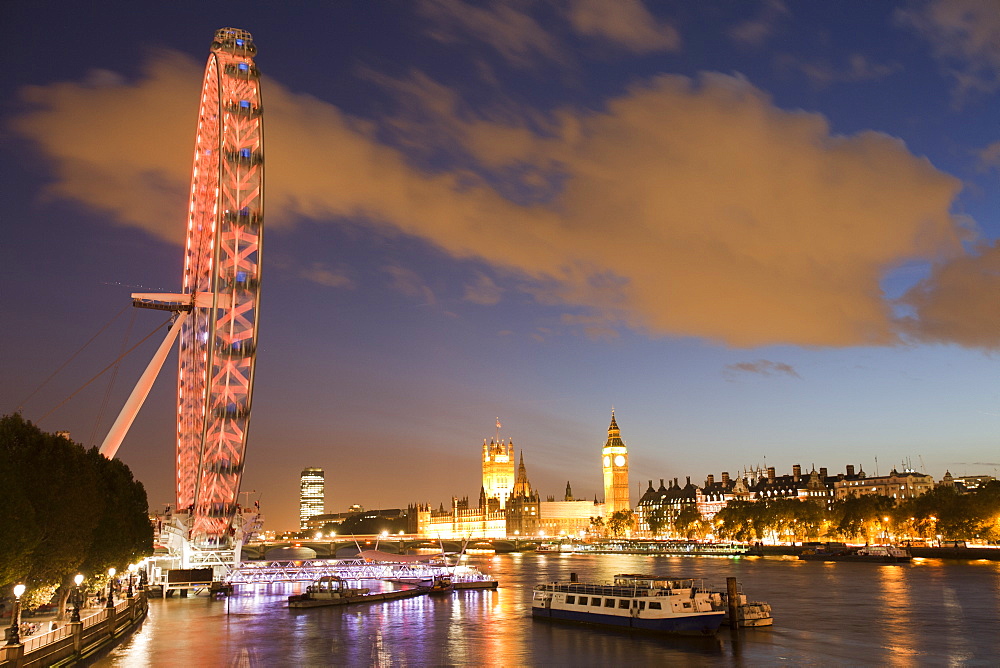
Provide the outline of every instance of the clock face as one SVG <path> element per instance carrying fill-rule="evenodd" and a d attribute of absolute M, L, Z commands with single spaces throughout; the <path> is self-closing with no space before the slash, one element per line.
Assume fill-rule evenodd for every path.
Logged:
<path fill-rule="evenodd" d="M 609 456 L 604 456 L 603 461 L 604 466 L 606 467 L 610 466 L 611 462 L 611 460 Z"/>
<path fill-rule="evenodd" d="M 625 465 L 625 457 L 622 455 L 617 455 L 615 458 L 615 465 L 620 467 Z"/>

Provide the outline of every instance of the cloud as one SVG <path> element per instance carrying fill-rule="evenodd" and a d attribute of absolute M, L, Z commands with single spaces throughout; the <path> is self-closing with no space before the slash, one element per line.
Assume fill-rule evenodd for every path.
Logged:
<path fill-rule="evenodd" d="M 422 300 L 425 305 L 436 305 L 437 301 L 433 291 L 426 285 L 421 277 L 415 271 L 396 265 L 389 265 L 382 268 L 392 277 L 391 287 L 406 296 Z"/>
<path fill-rule="evenodd" d="M 587 337 L 592 340 L 612 340 L 618 338 L 619 334 L 618 330 L 613 327 L 614 321 L 606 316 L 600 315 L 588 315 L 562 314 L 561 321 L 564 325 L 575 326 L 580 326 Z"/>
<path fill-rule="evenodd" d="M 819 86 L 825 86 L 837 83 L 850 83 L 881 80 L 901 70 L 902 66 L 898 63 L 887 64 L 871 63 L 865 56 L 856 53 L 850 55 L 845 67 L 838 67 L 826 62 L 814 63 L 794 63 L 794 67 L 801 71 L 815 84 Z"/>
<path fill-rule="evenodd" d="M 992 143 L 981 150 L 978 154 L 980 168 L 984 170 L 992 168 L 995 169 L 1000 167 L 1000 141 Z"/>
<path fill-rule="evenodd" d="M 378 142 L 381 119 L 353 119 L 332 105 L 265 79 L 268 228 L 287 226 L 297 219 L 367 223 L 421 238 L 455 259 L 483 261 L 511 276 L 540 302 L 595 317 L 595 336 L 627 326 L 653 336 L 693 336 L 734 347 L 786 344 L 829 346 L 896 344 L 905 336 L 925 336 L 920 319 L 899 326 L 879 285 L 886 272 L 906 261 L 962 260 L 963 229 L 948 211 L 961 183 L 909 152 L 901 141 L 873 131 L 837 137 L 821 115 L 776 108 L 766 94 L 739 77 L 705 73 L 699 79 L 665 75 L 635 85 L 599 111 L 564 109 L 549 115 L 499 121 L 456 112 L 457 98 L 421 112 L 422 124 L 455 145 L 450 167 L 423 168 L 412 158 L 420 140 L 391 147 Z M 33 108 L 12 121 L 12 128 L 35 141 L 54 167 L 53 193 L 111 213 L 111 219 L 181 243 L 201 68 L 182 56 L 160 52 L 136 82 L 64 83 L 24 91 Z M 433 293 L 401 268 L 388 268 L 397 288 L 433 303 Z M 936 325 L 935 336 L 948 338 L 947 326 L 964 342 L 962 323 L 948 320 Z M 520 199 L 510 194 L 543 183 L 546 196 Z M 402 123 L 396 127 L 403 135 L 415 127 Z M 971 275 L 967 289 L 981 296 Z"/>
<path fill-rule="evenodd" d="M 668 23 L 657 21 L 640 0 L 616 0 L 612 3 L 605 0 L 571 0 L 567 15 L 572 28 L 579 34 L 602 39 L 634 52 L 641 53 L 678 50 L 681 45 L 680 33 Z"/>
<path fill-rule="evenodd" d="M 758 47 L 762 46 L 774 33 L 780 20 L 788 16 L 789 12 L 783 0 L 765 0 L 758 15 L 752 19 L 734 26 L 728 31 L 731 38 L 736 42 L 747 46 Z"/>
<path fill-rule="evenodd" d="M 994 462 L 971 462 L 973 463 L 965 462 L 950 462 L 946 465 L 953 466 L 981 466 L 1000 467 L 1000 463 Z"/>
<path fill-rule="evenodd" d="M 960 101 L 971 92 L 990 94 L 1000 89 L 1000 10 L 995 0 L 933 0 L 929 2 L 911 3 L 911 8 L 896 10 L 897 23 L 914 30 L 930 42 L 935 57 L 941 63 L 946 73 L 954 79 L 956 85 L 955 92 Z"/>
<path fill-rule="evenodd" d="M 503 290 L 489 277 L 482 273 L 478 274 L 476 283 L 466 286 L 463 299 L 469 302 L 482 305 L 493 305 L 499 303 Z"/>
<path fill-rule="evenodd" d="M 754 362 L 745 362 L 728 365 L 726 367 L 727 376 L 733 372 L 748 373 L 770 376 L 777 374 L 785 375 L 796 378 L 801 378 L 794 368 L 786 363 L 776 362 L 761 359 Z"/>
<path fill-rule="evenodd" d="M 421 0 L 417 9 L 430 23 L 428 34 L 433 38 L 444 43 L 463 43 L 486 44 L 512 65 L 521 68 L 535 68 L 545 63 L 569 64 L 572 59 L 567 45 L 562 38 L 566 29 L 545 29 L 532 14 L 546 5 L 528 0 L 512 0 L 476 4 L 460 0 Z M 634 53 L 645 53 L 679 50 L 681 43 L 680 34 L 673 26 L 654 17 L 641 0 L 566 0 L 561 17 L 567 21 L 569 29 L 577 35 L 602 41 Z"/>
<path fill-rule="evenodd" d="M 59 83 L 44 87 L 28 87 L 22 91 L 22 98 L 33 110 L 13 120 L 13 129 L 36 140 L 46 155 L 51 156 L 55 179 L 47 194 L 81 202 L 110 215 L 108 219 L 144 228 L 156 235 L 181 243 L 183 239 L 190 164 L 193 152 L 192 122 L 196 118 L 201 69 L 188 59 L 173 52 L 156 52 L 151 56 L 146 77 L 132 84 L 105 70 L 92 71 L 83 83 Z"/>
<path fill-rule="evenodd" d="M 328 287 L 352 289 L 356 287 L 354 282 L 347 274 L 346 269 L 333 270 L 320 263 L 312 263 L 299 272 L 300 277 L 312 282 Z"/>
<path fill-rule="evenodd" d="M 996 299 L 1000 291 L 1000 241 L 990 245 L 982 244 L 971 254 L 936 264 L 929 275 L 905 294 L 899 301 L 913 310 L 916 315 L 902 321 L 912 339 L 930 343 L 956 343 L 963 346 L 987 349 L 997 349 L 1000 329 L 1000 300 Z"/>
<path fill-rule="evenodd" d="M 558 41 L 547 31 L 525 10 L 529 3 L 507 2 L 498 2 L 477 6 L 467 3 L 463 0 L 422 0 L 417 7 L 420 13 L 433 22 L 429 35 L 444 43 L 465 42 L 481 42 L 493 48 L 511 64 L 521 67 L 535 67 L 540 59 L 547 61 L 565 62 L 566 56 Z"/>

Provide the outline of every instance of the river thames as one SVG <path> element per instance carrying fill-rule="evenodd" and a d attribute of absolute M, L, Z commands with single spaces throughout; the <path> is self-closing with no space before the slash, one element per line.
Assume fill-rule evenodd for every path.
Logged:
<path fill-rule="evenodd" d="M 226 601 L 204 597 L 151 600 L 149 618 L 135 634 L 94 665 L 128 667 L 151 666 L 427 666 L 450 665 L 501 666 L 611 666 L 615 665 L 758 666 L 779 664 L 817 666 L 995 666 L 1000 664 L 1000 562 L 920 559 L 905 565 L 804 562 L 791 557 L 683 557 L 514 553 L 474 557 L 471 562 L 501 581 L 496 591 L 460 591 L 444 597 L 424 597 L 343 607 L 290 610 L 286 604 L 286 595 L 300 591 L 298 586 L 245 589 Z M 763 629 L 723 630 L 714 638 L 660 637 L 531 619 L 531 588 L 536 582 L 568 578 L 574 572 L 583 581 L 612 579 L 615 574 L 640 572 L 704 579 L 706 584 L 724 588 L 726 576 L 737 576 L 750 598 L 772 604 L 775 626 Z"/>

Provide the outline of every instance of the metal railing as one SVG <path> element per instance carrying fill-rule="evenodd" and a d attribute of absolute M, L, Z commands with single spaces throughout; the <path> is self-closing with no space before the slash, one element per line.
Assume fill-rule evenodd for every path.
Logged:
<path fill-rule="evenodd" d="M 69 624 L 44 633 L 32 635 L 23 641 L 25 654 L 31 652 L 44 645 L 63 639 L 72 635 L 72 629 Z"/>
<path fill-rule="evenodd" d="M 81 647 L 84 654 L 92 648 L 114 640 L 126 628 L 145 618 L 146 602 L 144 592 L 131 599 L 124 599 L 112 608 L 102 608 L 91 614 L 84 613 L 79 624 L 66 623 L 56 629 L 22 638 L 21 644 L 0 646 L 0 667 L 11 665 L 48 665 L 68 659 L 75 655 L 79 658 Z M 109 625 L 113 614 L 115 622 L 113 629 Z"/>

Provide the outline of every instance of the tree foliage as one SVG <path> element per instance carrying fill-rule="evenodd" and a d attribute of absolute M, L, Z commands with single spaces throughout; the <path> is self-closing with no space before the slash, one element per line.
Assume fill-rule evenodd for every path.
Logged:
<path fill-rule="evenodd" d="M 620 537 L 625 535 L 633 528 L 635 521 L 634 512 L 629 509 L 623 509 L 612 513 L 607 522 L 607 526 L 613 537 Z"/>
<path fill-rule="evenodd" d="M 81 572 L 88 577 L 105 572 L 110 565 L 120 569 L 152 553 L 153 531 L 148 519 L 146 491 L 121 461 L 104 458 L 95 447 L 90 450 L 61 436 L 43 432 L 18 414 L 0 417 L 0 546 L 0 590 L 6 590 L 16 583 L 25 583 L 30 590 L 42 591 L 53 586 L 68 586 L 75 574 Z"/>
<path fill-rule="evenodd" d="M 688 539 L 693 539 L 697 537 L 701 530 L 701 516 L 695 505 L 687 505 L 682 508 L 673 520 L 674 530 L 676 533 Z"/>
<path fill-rule="evenodd" d="M 828 510 L 823 503 L 787 498 L 762 499 L 758 501 L 730 501 L 714 518 L 717 536 L 742 541 L 762 540 L 766 537 L 789 541 L 828 539 L 876 542 L 906 538 L 937 538 L 951 540 L 1000 542 L 1000 481 L 993 481 L 971 493 L 961 494 L 952 487 L 939 487 L 918 497 L 897 502 L 891 497 L 871 495 L 853 496 L 833 502 Z"/>

